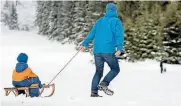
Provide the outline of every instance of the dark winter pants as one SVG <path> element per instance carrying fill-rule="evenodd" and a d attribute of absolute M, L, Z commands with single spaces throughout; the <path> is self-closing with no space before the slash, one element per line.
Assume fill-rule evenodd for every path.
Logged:
<path fill-rule="evenodd" d="M 111 70 L 108 73 L 104 78 L 102 82 L 103 82 L 108 86 L 111 81 L 117 76 L 120 70 L 119 67 L 118 60 L 115 56 L 114 54 L 104 53 L 105 54 L 101 53 L 100 53 L 98 54 L 94 54 L 96 69 L 96 71 L 92 81 L 92 86 L 91 91 L 95 93 L 99 92 L 98 91 L 98 85 L 103 75 L 104 63 L 105 62 L 107 63 Z"/>
<path fill-rule="evenodd" d="M 28 87 L 32 85 L 33 84 L 39 84 L 39 88 L 42 88 L 43 84 L 42 86 L 41 82 L 38 77 L 33 77 L 35 78 L 31 78 L 20 81 L 14 81 L 12 82 L 13 86 L 18 87 Z"/>

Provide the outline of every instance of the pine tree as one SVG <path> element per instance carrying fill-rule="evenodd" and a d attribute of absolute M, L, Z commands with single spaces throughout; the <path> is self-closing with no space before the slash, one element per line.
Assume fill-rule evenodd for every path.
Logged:
<path fill-rule="evenodd" d="M 14 4 L 13 2 L 12 4 L 10 16 L 9 28 L 12 30 L 16 30 L 19 29 L 18 26 L 18 18 L 15 5 Z"/>
<path fill-rule="evenodd" d="M 126 52 L 128 55 L 130 60 L 133 61 L 137 60 L 154 59 L 162 57 L 160 53 L 163 51 L 162 42 L 163 36 L 161 36 L 161 31 L 162 29 L 159 21 L 159 17 L 161 16 L 157 15 L 161 13 L 161 11 L 160 6 L 155 4 L 152 8 L 157 9 L 156 11 L 153 11 L 148 8 L 150 8 L 148 5 L 144 4 L 144 11 L 142 11 L 141 15 L 138 16 L 134 19 L 134 23 L 133 21 L 130 22 L 126 28 L 127 28 L 125 31 L 125 48 Z M 143 8 L 142 6 L 141 8 Z"/>
<path fill-rule="evenodd" d="M 9 25 L 10 19 L 10 3 L 7 1 L 6 0 L 1 11 L 1 20 L 5 25 Z"/>
<path fill-rule="evenodd" d="M 48 33 L 51 40 L 53 38 L 59 36 L 60 29 L 60 25 L 58 24 L 59 18 L 59 9 L 62 3 L 63 2 L 56 1 L 52 1 L 51 4 L 50 8 L 51 8 L 49 12 L 48 23 L 49 21 L 49 26 L 50 26 L 48 30 Z"/>
<path fill-rule="evenodd" d="M 74 1 L 73 9 L 72 14 L 72 28 L 70 38 L 71 40 L 75 40 L 76 45 L 77 44 L 83 40 L 82 34 L 84 33 L 84 25 L 86 20 L 85 19 L 85 12 L 86 12 L 84 8 L 84 7 L 86 4 L 86 2 L 85 1 L 79 2 L 81 1 Z"/>
<path fill-rule="evenodd" d="M 14 30 L 20 29 L 18 27 L 18 18 L 16 10 L 16 7 L 13 1 L 5 1 L 5 2 L 2 12 L 1 11 L 2 16 L 2 20 L 0 21 L 5 22 L 3 23 L 9 27 L 9 29 Z"/>
<path fill-rule="evenodd" d="M 167 60 L 168 63 L 181 64 L 181 26 L 180 28 L 181 24 L 181 7 L 180 9 L 181 3 L 177 2 L 171 2 L 171 3 L 167 5 L 165 13 L 164 12 L 164 17 L 165 17 L 162 21 L 164 28 L 164 43 L 163 41 L 164 45 L 165 55 L 163 57 L 164 60 Z"/>
<path fill-rule="evenodd" d="M 71 32 L 72 28 L 72 13 L 73 9 L 72 11 L 73 3 L 72 1 L 64 1 L 63 4 L 63 11 L 62 12 L 64 13 L 63 16 L 64 17 L 62 25 L 63 30 L 64 31 L 60 32 L 61 36 L 63 36 L 64 39 L 68 39 L 63 41 L 65 42 L 70 39 Z"/>
<path fill-rule="evenodd" d="M 51 1 L 37 1 L 37 14 L 36 18 L 37 16 L 36 21 L 36 25 L 38 26 L 39 30 L 39 34 L 47 35 L 50 33 L 48 33 L 50 25 L 49 27 L 49 16 Z"/>

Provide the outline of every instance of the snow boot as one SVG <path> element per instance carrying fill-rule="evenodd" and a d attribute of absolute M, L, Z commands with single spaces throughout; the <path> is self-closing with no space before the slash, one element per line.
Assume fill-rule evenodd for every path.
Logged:
<path fill-rule="evenodd" d="M 97 93 L 91 93 L 91 97 L 103 97 L 101 96 Z"/>
<path fill-rule="evenodd" d="M 102 82 L 98 85 L 98 89 L 101 91 L 104 91 L 104 93 L 110 96 L 112 96 L 114 93 L 115 92 L 108 88 L 109 87 L 105 84 L 107 83 Z"/>

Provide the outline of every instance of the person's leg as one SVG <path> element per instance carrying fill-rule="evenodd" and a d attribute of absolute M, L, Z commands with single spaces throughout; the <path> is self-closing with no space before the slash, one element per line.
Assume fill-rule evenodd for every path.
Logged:
<path fill-rule="evenodd" d="M 120 71 L 119 64 L 118 65 L 118 60 L 115 56 L 114 54 L 104 54 L 103 56 L 105 60 L 106 64 L 107 63 L 111 70 L 109 71 L 107 75 L 106 75 L 101 83 L 105 85 L 106 86 L 108 86 L 111 81 L 117 76 Z"/>
<path fill-rule="evenodd" d="M 91 91 L 93 93 L 98 93 L 98 85 L 103 75 L 104 61 L 104 60 L 101 54 L 96 54 L 94 55 L 95 61 L 96 71 L 92 80 L 92 84 Z"/>
<path fill-rule="evenodd" d="M 41 82 L 38 77 L 31 77 L 33 78 L 29 78 L 28 81 L 32 84 L 30 86 L 34 84 L 38 84 L 39 86 L 36 88 L 30 88 L 29 91 L 29 95 L 32 97 L 38 97 L 39 95 L 39 88 L 42 88 L 43 86 L 41 83 Z"/>
<path fill-rule="evenodd" d="M 32 83 L 27 79 L 20 81 L 14 81 L 12 82 L 13 86 L 18 87 L 29 87 Z"/>
<path fill-rule="evenodd" d="M 39 88 L 42 88 L 44 86 L 41 84 L 41 80 L 40 82 L 39 77 L 35 77 L 27 79 L 29 80 L 31 84 L 39 84 Z"/>
<path fill-rule="evenodd" d="M 161 61 L 160 64 L 160 69 L 161 69 L 160 71 L 162 74 L 163 70 L 163 61 Z"/>
<path fill-rule="evenodd" d="M 14 81 L 12 82 L 13 86 L 18 87 L 28 87 L 32 84 L 26 79 L 25 80 L 19 81 Z M 23 90 L 18 90 L 18 94 L 25 94 L 25 91 Z"/>

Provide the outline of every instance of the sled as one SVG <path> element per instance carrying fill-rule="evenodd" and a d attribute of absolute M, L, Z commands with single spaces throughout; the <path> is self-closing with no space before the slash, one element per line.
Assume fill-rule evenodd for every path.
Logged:
<path fill-rule="evenodd" d="M 4 88 L 5 92 L 5 96 L 8 96 L 12 91 L 16 97 L 17 96 L 19 95 L 18 92 L 19 91 L 23 90 L 25 93 L 27 98 L 28 96 L 29 98 L 29 89 L 32 88 L 37 88 L 38 86 L 38 84 L 34 84 L 29 87 L 14 87 Z M 55 84 L 47 85 L 43 84 L 43 88 L 40 90 L 39 91 L 39 95 L 40 97 L 43 92 L 45 88 L 50 88 L 51 87 L 52 88 L 52 92 L 47 96 L 44 97 L 50 97 L 54 94 L 55 88 Z"/>

